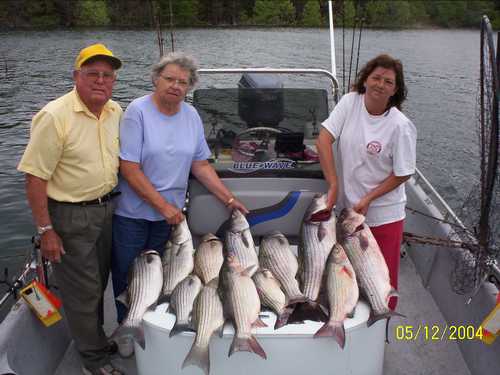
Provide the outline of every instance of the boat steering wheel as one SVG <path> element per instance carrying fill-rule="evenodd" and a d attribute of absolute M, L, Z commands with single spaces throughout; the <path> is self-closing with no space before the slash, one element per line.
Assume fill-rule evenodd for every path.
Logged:
<path fill-rule="evenodd" d="M 233 151 L 240 154 L 245 157 L 251 158 L 252 160 L 259 161 L 267 160 L 269 155 L 269 147 L 270 139 L 283 132 L 283 130 L 269 127 L 253 127 L 238 133 L 234 139 L 233 146 Z M 242 142 L 241 137 L 249 139 L 249 142 Z"/>

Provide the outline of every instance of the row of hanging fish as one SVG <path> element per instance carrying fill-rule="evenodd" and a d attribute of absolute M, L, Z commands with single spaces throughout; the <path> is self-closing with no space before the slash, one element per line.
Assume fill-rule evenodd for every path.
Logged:
<path fill-rule="evenodd" d="M 258 253 L 245 216 L 236 210 L 232 212 L 224 243 L 213 234 L 206 234 L 195 251 L 186 220 L 174 227 L 162 258 L 153 250 L 144 251 L 134 262 L 129 279 L 128 293 L 129 313 L 117 332 L 132 335 L 144 349 L 145 345 L 141 322 L 143 314 L 158 303 L 169 301 L 169 310 L 176 315 L 176 322 L 170 333 L 170 337 L 185 330 L 194 330 L 196 334 L 192 347 L 182 366 L 197 365 L 208 375 L 210 369 L 209 341 L 214 332 L 221 330 L 227 318 L 233 322 L 235 333 L 229 352 L 229 356 L 238 351 L 252 352 L 265 359 L 266 353 L 251 332 L 253 327 L 265 326 L 259 317 L 261 304 L 273 310 L 277 315 L 275 330 L 289 323 L 308 319 L 325 321 L 324 325 L 316 332 L 315 337 L 332 336 L 343 349 L 345 342 L 344 319 L 352 316 L 359 297 L 358 284 L 373 309 L 368 324 L 396 314 L 388 308 L 388 299 L 396 293 L 390 286 L 388 269 L 378 246 L 363 216 L 350 209 L 343 210 L 337 223 L 334 213 L 326 211 L 326 195 L 316 195 L 303 217 L 297 258 L 293 252 L 285 236 L 276 230 L 262 238 Z"/>

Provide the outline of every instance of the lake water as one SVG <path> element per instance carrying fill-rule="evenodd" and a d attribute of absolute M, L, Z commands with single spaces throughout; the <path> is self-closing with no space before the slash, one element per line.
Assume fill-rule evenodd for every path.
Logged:
<path fill-rule="evenodd" d="M 34 229 L 24 193 L 24 176 L 15 169 L 28 140 L 31 117 L 46 103 L 70 90 L 72 86 L 72 66 L 75 56 L 82 47 L 97 42 L 103 42 L 125 62 L 114 90 L 116 100 L 125 108 L 131 100 L 152 90 L 148 71 L 159 56 L 155 33 L 151 31 L 104 30 L 64 31 L 0 32 L 0 272 L 9 265 L 11 276 L 22 262 L 24 253 L 31 248 L 30 240 Z M 360 57 L 360 65 L 377 54 L 386 52 L 403 61 L 409 94 L 403 110 L 418 128 L 417 165 L 453 208 L 459 208 L 478 177 L 478 147 L 476 107 L 479 71 L 479 31 L 467 30 L 433 30 L 391 31 L 369 30 L 363 32 Z M 175 32 L 176 50 L 182 50 L 196 56 L 201 67 L 255 67 L 320 68 L 331 70 L 329 39 L 328 31 L 315 29 L 184 29 Z M 336 30 L 337 72 L 342 84 L 342 32 Z M 346 45 L 350 46 L 351 31 L 346 31 Z M 210 77 L 212 84 L 218 84 L 216 78 Z"/>

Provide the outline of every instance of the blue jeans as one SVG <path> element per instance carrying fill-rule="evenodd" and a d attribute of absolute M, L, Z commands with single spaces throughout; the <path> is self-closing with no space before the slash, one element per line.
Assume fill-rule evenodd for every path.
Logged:
<path fill-rule="evenodd" d="M 163 255 L 166 243 L 170 235 L 171 227 L 166 221 L 151 221 L 143 219 L 136 219 L 115 215 L 114 214 L 112 226 L 112 253 L 111 264 L 113 288 L 115 298 L 127 290 L 127 277 L 134 260 L 143 250 L 150 249 L 154 249 Z M 115 299 L 117 314 L 117 319 L 120 324 L 125 319 L 127 312 L 127 307 Z"/>

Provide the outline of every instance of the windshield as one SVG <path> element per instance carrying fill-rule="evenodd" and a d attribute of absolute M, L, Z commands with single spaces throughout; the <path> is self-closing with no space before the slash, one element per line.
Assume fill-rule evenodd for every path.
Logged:
<path fill-rule="evenodd" d="M 328 116 L 328 100 L 327 89 L 273 88 L 239 88 L 219 89 L 221 88 L 197 89 L 193 95 L 193 104 L 197 109 L 203 121 L 207 140 L 215 138 L 222 133 L 233 132 L 237 134 L 248 129 L 259 127 L 268 127 L 277 129 L 283 132 L 302 133 L 306 139 L 315 138 L 321 124 Z"/>

